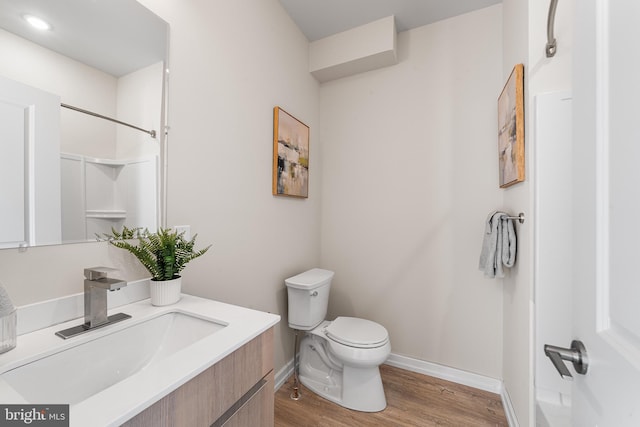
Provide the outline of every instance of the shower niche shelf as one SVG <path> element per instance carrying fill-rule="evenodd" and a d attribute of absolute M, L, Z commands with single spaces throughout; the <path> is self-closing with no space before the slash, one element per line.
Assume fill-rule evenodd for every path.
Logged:
<path fill-rule="evenodd" d="M 86 218 L 110 219 L 126 219 L 127 215 L 126 210 L 86 210 Z"/>
<path fill-rule="evenodd" d="M 63 241 L 94 241 L 96 235 L 102 235 L 126 226 L 153 229 L 157 228 L 157 195 L 158 181 L 157 156 L 133 159 L 106 159 L 70 154 L 61 154 L 61 174 L 63 181 L 62 206 L 63 216 Z"/>

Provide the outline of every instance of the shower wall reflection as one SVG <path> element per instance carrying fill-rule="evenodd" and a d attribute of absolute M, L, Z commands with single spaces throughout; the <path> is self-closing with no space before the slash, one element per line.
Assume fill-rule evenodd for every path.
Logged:
<path fill-rule="evenodd" d="M 54 137 L 44 130 L 15 138 L 25 156 L 24 179 L 15 181 L 24 187 L 10 190 L 24 195 L 25 207 L 10 214 L 0 212 L 0 247 L 30 246 L 95 240 L 95 235 L 123 226 L 156 229 L 160 219 L 161 145 L 163 141 L 164 89 L 167 24 L 134 0 L 117 0 L 99 3 L 80 0 L 66 0 L 62 3 L 37 0 L 0 0 L 0 54 L 12 60 L 0 62 L 0 77 L 4 77 L 3 82 L 19 89 L 23 85 L 58 98 L 60 102 L 85 109 L 148 129 L 156 130 L 159 136 L 155 140 L 145 133 L 76 111 L 58 108 L 48 115 L 55 115 L 59 123 L 58 135 Z M 23 32 L 17 19 L 21 8 L 34 7 L 46 15 L 48 7 L 54 20 L 52 35 L 32 35 Z M 58 183 L 58 190 L 47 189 L 47 209 L 52 219 L 46 227 L 58 228 L 57 235 L 39 226 L 34 209 L 42 216 L 39 200 L 44 196 L 34 181 L 33 176 L 40 176 L 45 181 Z M 48 164 L 45 168 L 30 161 L 30 157 L 44 149 L 50 150 L 52 145 L 56 146 L 56 165 Z M 4 228 L 16 229 L 16 222 L 11 223 L 10 217 L 22 218 L 24 231 L 21 239 L 14 236 L 2 242 Z M 46 36 L 56 39 L 68 38 L 56 45 L 47 45 Z M 41 109 L 30 101 L 21 106 L 26 111 Z M 139 36 L 149 38 L 138 43 Z M 71 47 L 67 55 L 65 44 Z"/>

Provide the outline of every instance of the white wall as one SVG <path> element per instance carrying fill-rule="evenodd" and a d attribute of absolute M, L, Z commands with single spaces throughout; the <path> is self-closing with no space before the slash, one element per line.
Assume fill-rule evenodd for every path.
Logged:
<path fill-rule="evenodd" d="M 213 243 L 212 249 L 202 258 L 189 265 L 183 277 L 183 285 L 189 293 L 284 315 L 275 335 L 275 362 L 277 370 L 293 356 L 293 332 L 288 328 L 284 279 L 319 264 L 320 200 L 321 169 L 318 107 L 319 85 L 308 71 L 308 42 L 276 0 L 226 0 L 213 2 L 206 0 L 144 0 L 145 4 L 171 25 L 169 101 L 169 157 L 168 224 L 190 224 L 201 245 Z M 308 199 L 292 199 L 272 196 L 273 108 L 276 104 L 310 126 L 310 186 Z"/>
<path fill-rule="evenodd" d="M 148 134 L 139 131 L 125 126 L 117 126 L 116 133 L 116 158 L 123 159 L 135 158 L 152 155 L 159 156 L 160 152 L 160 136 L 163 132 L 161 120 L 162 112 L 164 66 L 163 62 L 158 62 L 118 78 L 117 83 L 117 119 L 148 130 L 155 130 L 157 135 L 155 139 Z"/>
<path fill-rule="evenodd" d="M 0 251 L 0 282 L 5 288 L 15 306 L 21 306 L 83 292 L 83 269 L 90 267 L 102 265 L 116 268 L 120 270 L 113 276 L 130 282 L 150 277 L 141 265 L 123 251 L 104 242 L 99 243 L 84 243 L 50 246 L 30 247 L 24 252 L 14 249 L 8 249 Z"/>
<path fill-rule="evenodd" d="M 499 5 L 398 34 L 398 65 L 323 84 L 321 88 L 322 190 L 322 266 L 336 272 L 330 299 L 330 316 L 353 315 L 378 321 L 389 330 L 393 352 L 497 378 L 502 376 L 502 282 L 486 279 L 477 267 L 487 213 L 500 207 L 496 136 L 496 100 L 502 86 L 501 63 L 501 6 Z"/>
<path fill-rule="evenodd" d="M 116 112 L 116 79 L 112 76 L 0 29 L 0 40 L 3 56 L 12 60 L 0 61 L 0 75 L 60 96 L 61 102 L 114 117 Z M 115 124 L 74 111 L 61 109 L 61 151 L 93 156 L 112 158 L 115 154 L 115 139 L 116 135 Z"/>
<path fill-rule="evenodd" d="M 533 380 L 531 347 L 532 333 L 532 286 L 531 269 L 532 257 L 531 244 L 533 216 L 530 186 L 531 172 L 532 147 L 529 122 L 530 118 L 528 82 L 529 63 L 528 58 L 528 41 L 529 17 L 528 4 L 519 0 L 503 0 L 503 52 L 502 73 L 503 83 L 507 80 L 514 65 L 518 63 L 524 63 L 525 76 L 525 181 L 503 190 L 503 207 L 513 212 L 524 212 L 527 216 L 527 221 L 518 228 L 518 252 L 516 265 L 504 280 L 503 333 L 503 380 L 513 406 L 518 421 L 521 426 L 531 425 L 532 413 L 531 409 Z"/>
<path fill-rule="evenodd" d="M 74 60 L 0 29 L 0 38 L 3 53 L 12 60 L 0 62 L 0 75 L 61 96 L 61 102 L 89 110 L 125 121 L 146 129 L 154 129 L 160 134 L 163 63 L 157 63 L 118 78 Z M 132 157 L 159 153 L 158 142 L 146 134 L 74 111 L 61 109 L 61 151 L 96 157 L 111 158 Z M 121 142 L 116 147 L 116 137 Z"/>

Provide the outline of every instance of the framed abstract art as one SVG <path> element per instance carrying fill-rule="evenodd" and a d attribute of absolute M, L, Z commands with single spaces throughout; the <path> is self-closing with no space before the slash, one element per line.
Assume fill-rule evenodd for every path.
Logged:
<path fill-rule="evenodd" d="M 525 180 L 524 119 L 524 68 L 522 64 L 516 64 L 498 99 L 498 145 L 499 167 L 499 187 L 504 188 Z"/>
<path fill-rule="evenodd" d="M 276 105 L 274 109 L 273 144 L 273 174 L 272 185 L 273 195 L 277 195 L 308 198 L 309 164 L 309 127 Z"/>

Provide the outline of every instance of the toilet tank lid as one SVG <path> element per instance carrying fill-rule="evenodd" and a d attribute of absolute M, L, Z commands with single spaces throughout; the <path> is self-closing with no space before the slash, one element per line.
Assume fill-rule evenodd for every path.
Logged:
<path fill-rule="evenodd" d="M 312 289 L 323 285 L 331 281 L 334 275 L 334 272 L 318 268 L 314 268 L 284 280 L 286 285 L 293 288 L 302 289 Z"/>

